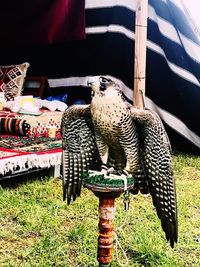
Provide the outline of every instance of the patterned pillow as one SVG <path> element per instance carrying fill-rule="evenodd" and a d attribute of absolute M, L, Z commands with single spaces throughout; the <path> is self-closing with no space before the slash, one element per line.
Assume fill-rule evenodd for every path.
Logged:
<path fill-rule="evenodd" d="M 4 91 L 6 100 L 14 100 L 15 95 L 16 96 L 18 96 L 21 94 L 24 82 L 25 76 L 26 78 L 26 73 L 29 66 L 30 66 L 29 63 L 21 63 L 23 64 L 16 65 L 4 66 L 0 66 L 0 81 L 1 79 L 0 87 L 0 91 Z"/>

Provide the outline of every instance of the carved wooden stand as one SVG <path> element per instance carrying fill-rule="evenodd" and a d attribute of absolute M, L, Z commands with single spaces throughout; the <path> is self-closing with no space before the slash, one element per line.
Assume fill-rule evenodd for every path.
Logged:
<path fill-rule="evenodd" d="M 113 222 L 115 214 L 115 205 L 114 205 L 116 197 L 111 196 L 106 196 L 106 199 L 103 193 L 99 194 L 95 194 L 99 199 L 99 220 L 98 229 L 99 227 L 98 246 L 97 257 L 99 264 L 99 266 L 103 266 L 107 265 L 112 262 L 113 246 L 113 234 L 114 226 Z"/>
<path fill-rule="evenodd" d="M 113 246 L 113 234 L 114 226 L 113 222 L 115 214 L 115 199 L 121 195 L 124 191 L 124 187 L 115 187 L 115 188 L 107 186 L 100 186 L 89 183 L 88 183 L 83 180 L 83 185 L 94 193 L 99 199 L 99 222 L 98 226 L 99 230 L 98 242 L 97 259 L 99 263 L 99 267 L 107 266 L 112 262 Z M 133 186 L 134 185 L 131 185 L 127 187 L 129 191 Z"/>

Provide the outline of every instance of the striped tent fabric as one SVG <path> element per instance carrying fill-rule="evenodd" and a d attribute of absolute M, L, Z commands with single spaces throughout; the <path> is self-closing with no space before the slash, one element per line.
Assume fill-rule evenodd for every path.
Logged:
<path fill-rule="evenodd" d="M 146 78 L 146 96 L 145 103 L 146 107 L 155 110 L 163 120 L 173 148 L 182 151 L 200 153 L 200 124 L 199 120 L 200 112 L 200 39 L 183 6 L 181 0 L 149 0 L 148 15 L 147 69 Z M 135 22 L 136 0 L 85 0 L 86 39 L 82 40 L 63 43 L 56 43 L 44 46 L 25 46 L 17 47 L 12 45 L 1 48 L 2 54 L 1 58 L 2 64 L 25 61 L 30 62 L 29 75 L 36 76 L 47 76 L 51 87 L 56 92 L 58 87 L 65 90 L 66 86 L 80 88 L 81 92 L 85 91 L 88 77 L 94 75 L 111 75 L 125 84 L 124 94 L 127 100 L 131 102 L 133 98 L 134 56 Z"/>
<path fill-rule="evenodd" d="M 147 70 L 146 93 L 146 97 L 145 101 L 146 107 L 154 110 L 160 115 L 165 125 L 172 143 L 172 147 L 177 148 L 183 151 L 200 151 L 200 123 L 199 119 L 200 113 L 200 42 L 197 35 L 194 30 L 194 25 L 189 21 L 179 0 L 149 0 L 148 16 Z M 122 81 L 125 85 L 125 89 L 124 93 L 127 100 L 131 102 L 133 97 L 134 41 L 135 35 L 134 28 L 136 4 L 137 0 L 109 0 L 105 1 L 95 0 L 85 0 L 86 18 L 86 31 L 87 37 L 78 54 L 74 71 L 70 77 L 49 80 L 51 86 L 81 85 L 85 87 L 88 76 L 93 75 L 110 75 Z"/>

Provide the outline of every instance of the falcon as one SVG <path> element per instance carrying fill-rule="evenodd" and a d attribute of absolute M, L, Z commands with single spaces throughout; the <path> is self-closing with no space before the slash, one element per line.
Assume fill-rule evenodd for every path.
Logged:
<path fill-rule="evenodd" d="M 125 100 L 123 93 L 123 86 L 114 79 L 107 76 L 96 76 L 88 79 L 88 84 L 92 89 L 92 97 L 91 104 L 87 105 L 75 105 L 70 107 L 64 112 L 61 123 L 63 151 L 62 155 L 63 177 L 63 199 L 67 199 L 68 204 L 81 194 L 82 178 L 82 174 L 92 170 L 97 170 L 108 175 L 113 172 L 126 177 L 129 175 L 133 176 L 135 181 L 132 193 L 136 195 L 139 191 L 142 193 L 150 193 L 152 198 L 153 204 L 156 209 L 158 217 L 161 221 L 162 228 L 172 248 L 177 241 L 178 235 L 177 208 L 175 182 L 173 176 L 171 150 L 169 140 L 161 120 L 154 111 L 145 109 L 141 110 L 137 109 Z"/>

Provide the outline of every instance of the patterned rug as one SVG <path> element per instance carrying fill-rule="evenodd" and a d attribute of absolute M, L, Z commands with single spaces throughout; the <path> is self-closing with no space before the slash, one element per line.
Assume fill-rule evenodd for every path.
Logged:
<path fill-rule="evenodd" d="M 23 171 L 24 169 L 43 168 L 48 168 L 52 166 L 61 165 L 61 160 L 62 144 L 61 139 L 40 137 L 36 139 L 31 137 L 23 136 L 17 136 L 1 135 L 0 140 L 0 175 L 4 175 L 9 172 L 19 171 Z"/>

